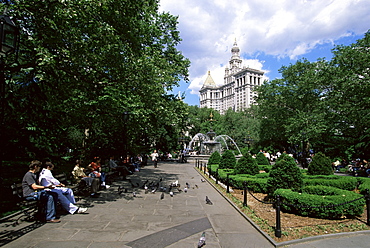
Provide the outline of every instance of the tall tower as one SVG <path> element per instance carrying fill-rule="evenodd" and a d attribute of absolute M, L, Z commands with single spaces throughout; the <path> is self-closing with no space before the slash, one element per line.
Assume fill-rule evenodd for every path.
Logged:
<path fill-rule="evenodd" d="M 231 50 L 231 54 L 232 54 L 231 58 L 229 62 L 229 68 L 230 66 L 229 73 L 233 74 L 241 70 L 242 59 L 240 57 L 240 53 L 239 55 L 240 50 L 238 46 L 237 45 L 236 38 L 235 41 Z"/>

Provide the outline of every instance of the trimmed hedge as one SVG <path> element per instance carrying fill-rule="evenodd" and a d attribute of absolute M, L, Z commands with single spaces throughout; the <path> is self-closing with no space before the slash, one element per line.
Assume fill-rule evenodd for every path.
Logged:
<path fill-rule="evenodd" d="M 226 150 L 221 156 L 220 162 L 219 164 L 219 168 L 224 169 L 234 169 L 236 164 L 236 160 L 235 156 L 233 152 L 229 150 Z"/>
<path fill-rule="evenodd" d="M 359 199 L 362 195 L 349 191 L 327 186 L 307 186 L 302 188 L 302 193 L 296 192 L 289 189 L 279 189 L 274 192 L 274 196 L 279 195 L 282 201 L 281 209 L 284 211 L 303 216 L 315 217 L 315 218 L 338 219 L 345 217 L 350 218 L 361 215 L 364 212 L 365 198 Z M 314 207 L 309 209 L 308 206 Z M 332 205 L 334 207 L 328 207 Z"/>
<path fill-rule="evenodd" d="M 236 174 L 247 174 L 254 175 L 259 174 L 259 167 L 256 160 L 251 156 L 251 155 L 248 154 L 244 155 L 236 162 L 235 171 Z"/>
<path fill-rule="evenodd" d="M 234 175 L 230 176 L 230 184 L 231 184 L 233 188 L 244 189 L 243 182 L 246 181 L 248 189 L 249 190 L 253 192 L 260 193 L 267 193 L 267 177 L 263 178 L 260 178 L 246 174 L 236 174 L 238 175 Z"/>
<path fill-rule="evenodd" d="M 212 164 L 211 165 L 215 164 L 219 164 L 221 159 L 221 156 L 219 152 L 217 151 L 216 151 L 212 153 L 208 161 L 208 164 Z"/>
<path fill-rule="evenodd" d="M 331 175 L 327 176 L 323 175 L 319 175 L 317 176 L 305 176 L 303 177 L 303 181 L 305 186 L 314 186 L 316 185 L 329 186 L 344 190 L 348 190 L 351 191 L 356 189 L 358 182 L 356 178 L 354 177 L 341 176 Z"/>
<path fill-rule="evenodd" d="M 369 189 L 370 191 L 370 178 L 358 177 L 355 178 L 357 179 L 359 186 L 358 185 L 358 190 L 359 190 L 361 194 L 366 194 L 366 190 Z"/>

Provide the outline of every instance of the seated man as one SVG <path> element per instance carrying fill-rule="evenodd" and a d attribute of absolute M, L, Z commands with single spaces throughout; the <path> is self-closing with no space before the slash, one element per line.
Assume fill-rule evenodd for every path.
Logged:
<path fill-rule="evenodd" d="M 76 160 L 76 164 L 72 172 L 75 180 L 76 178 L 77 183 L 79 183 L 82 181 L 87 185 L 90 187 L 91 194 L 89 195 L 93 197 L 97 196 L 97 191 L 98 193 L 100 183 L 100 179 L 99 178 L 95 178 L 89 177 L 85 174 L 84 170 L 86 170 L 84 168 L 80 166 L 80 160 Z"/>
<path fill-rule="evenodd" d="M 74 204 L 76 203 L 73 192 L 71 189 L 64 187 L 65 185 L 61 183 L 56 179 L 53 176 L 51 172 L 54 168 L 54 165 L 50 162 L 46 162 L 43 169 L 40 174 L 39 180 L 41 185 L 46 186 L 44 187 L 54 186 L 53 188 L 49 190 L 58 194 L 58 199 L 61 204 L 63 208 L 71 214 L 78 213 L 78 214 L 87 212 L 87 208 L 80 208 Z"/>
<path fill-rule="evenodd" d="M 58 219 L 56 219 L 56 210 L 57 194 L 49 191 L 45 191 L 45 189 L 52 189 L 53 187 L 52 185 L 46 186 L 42 186 L 37 184 L 36 174 L 40 169 L 42 163 L 36 160 L 31 162 L 29 166 L 29 170 L 24 176 L 22 182 L 23 191 L 23 195 L 26 200 L 37 200 L 46 199 L 46 223 L 58 223 L 61 221 Z"/>

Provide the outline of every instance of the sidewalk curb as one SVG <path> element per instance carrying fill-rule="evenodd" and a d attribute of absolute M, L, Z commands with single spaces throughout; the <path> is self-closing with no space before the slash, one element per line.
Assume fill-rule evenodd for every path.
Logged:
<path fill-rule="evenodd" d="M 238 206 L 237 206 L 229 199 L 218 189 L 214 186 L 214 184 L 209 181 L 209 178 L 202 173 L 195 167 L 194 168 L 209 184 L 225 199 L 239 212 L 242 216 L 243 217 L 259 232 L 273 245 L 276 247 L 277 247 L 277 243 L 266 233 L 262 230 L 247 216 L 242 212 L 239 210 Z"/>

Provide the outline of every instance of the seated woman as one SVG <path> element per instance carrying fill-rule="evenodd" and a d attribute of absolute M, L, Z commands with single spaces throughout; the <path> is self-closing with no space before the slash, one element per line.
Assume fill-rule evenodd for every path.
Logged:
<path fill-rule="evenodd" d="M 104 172 L 102 172 L 101 167 L 101 160 L 99 157 L 95 157 L 93 162 L 90 163 L 88 167 L 89 168 L 91 172 L 87 175 L 90 177 L 97 178 L 99 178 L 101 182 L 101 186 L 107 189 L 111 186 L 107 185 L 106 184 L 106 176 Z"/>
<path fill-rule="evenodd" d="M 98 178 L 89 177 L 85 174 L 85 170 L 82 166 L 81 168 L 81 164 L 80 160 L 76 160 L 76 164 L 72 172 L 74 179 L 76 179 L 77 183 L 83 182 L 88 186 L 89 186 L 91 192 L 90 196 L 94 197 L 97 196 L 97 191 L 98 193 L 100 183 L 100 179 Z"/>
<path fill-rule="evenodd" d="M 87 208 L 80 208 L 74 204 L 76 203 L 73 192 L 70 188 L 66 188 L 64 184 L 61 183 L 53 176 L 51 171 L 54 169 L 54 165 L 50 162 L 45 162 L 44 167 L 40 173 L 39 178 L 40 184 L 43 186 L 48 187 L 52 185 L 56 187 L 54 188 L 49 190 L 58 194 L 58 200 L 61 204 L 63 208 L 71 214 L 78 213 L 83 213 L 87 211 Z"/>

